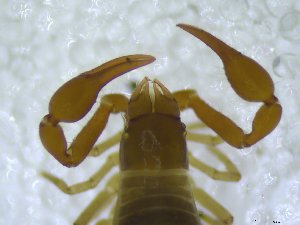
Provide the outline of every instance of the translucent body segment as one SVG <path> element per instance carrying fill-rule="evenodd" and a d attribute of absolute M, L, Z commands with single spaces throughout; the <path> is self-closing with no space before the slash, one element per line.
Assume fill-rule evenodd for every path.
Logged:
<path fill-rule="evenodd" d="M 58 124 L 52 123 L 47 120 L 48 117 L 51 118 L 46 116 L 44 120 L 40 123 L 40 137 L 42 142 L 44 146 L 50 154 L 54 157 L 62 164 L 68 167 L 77 166 L 88 154 L 101 134 L 107 123 L 110 113 L 125 112 L 128 104 L 128 100 L 125 96 L 121 95 L 114 94 L 104 96 L 101 102 L 100 106 L 92 117 L 88 122 L 82 129 L 75 138 L 68 149 L 66 145 L 65 135 L 64 137 L 62 130 Z"/>
<path fill-rule="evenodd" d="M 137 224 L 141 225 L 154 224 L 162 224 L 183 225 L 181 224 L 197 225 L 201 224 L 198 216 L 194 201 L 189 178 L 186 169 L 176 169 L 160 170 L 152 169 L 150 170 L 137 170 L 121 171 L 120 188 L 114 220 L 114 225 L 128 225 Z"/>
<path fill-rule="evenodd" d="M 256 62 L 250 58 L 242 54 L 207 32 L 203 30 L 190 25 L 178 24 L 177 26 L 188 32 L 202 41 L 212 49 L 221 59 L 224 65 L 225 72 L 226 76 L 232 87 L 239 96 L 244 99 L 248 101 L 266 102 L 273 98 L 274 88 L 273 82 L 271 78 L 265 69 Z"/>
<path fill-rule="evenodd" d="M 152 114 L 147 114 L 129 121 L 121 139 L 119 155 L 120 153 L 120 170 L 134 170 L 157 169 L 161 170 L 179 168 L 188 168 L 188 165 L 186 153 L 186 149 L 185 128 L 179 118 L 167 115 L 156 113 L 150 113 Z"/>
<path fill-rule="evenodd" d="M 87 180 L 70 186 L 66 184 L 66 182 L 59 178 L 51 174 L 46 172 L 42 172 L 41 175 L 52 183 L 56 186 L 63 192 L 70 195 L 76 194 L 92 189 L 97 186 L 97 185 L 103 178 L 114 166 L 118 165 L 119 158 L 118 153 L 114 153 L 109 156 L 105 162 L 98 171 L 94 174 Z"/>
<path fill-rule="evenodd" d="M 154 57 L 146 55 L 132 55 L 128 56 L 124 56 L 110 61 L 94 69 L 83 73 L 67 82 L 57 90 L 51 99 L 49 105 L 49 113 L 59 121 L 66 122 L 73 122 L 82 118 L 91 108 L 95 102 L 99 92 L 107 83 L 119 76 L 129 71 L 148 64 L 154 61 Z"/>
<path fill-rule="evenodd" d="M 219 225 L 232 225 L 233 223 L 233 216 L 222 206 L 209 195 L 202 189 L 197 187 L 193 187 L 193 193 L 197 201 L 214 215 L 218 218 L 214 219 L 204 213 L 199 213 L 201 219 L 209 224 L 214 225 L 218 224 Z"/>

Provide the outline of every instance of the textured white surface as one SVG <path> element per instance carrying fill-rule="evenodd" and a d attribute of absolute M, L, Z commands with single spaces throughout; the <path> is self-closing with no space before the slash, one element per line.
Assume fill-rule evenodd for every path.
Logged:
<path fill-rule="evenodd" d="M 173 91 L 185 88 L 195 88 L 204 99 L 233 119 L 246 130 L 251 129 L 251 120 L 258 106 L 239 99 L 232 90 L 225 77 L 220 60 L 209 48 L 175 26 L 178 22 L 196 25 L 212 33 L 243 53 L 255 59 L 269 71 L 275 84 L 276 94 L 283 107 L 283 115 L 280 124 L 272 134 L 251 148 L 238 151 L 224 143 L 221 147 L 237 165 L 242 174 L 242 180 L 238 183 L 227 183 L 214 181 L 203 175 L 197 175 L 198 184 L 231 211 L 235 218 L 235 225 L 258 225 L 273 224 L 277 221 L 285 225 L 300 225 L 300 219 L 300 114 L 299 110 L 300 96 L 299 52 L 300 46 L 300 2 L 296 0 L 250 0 L 185 0 L 179 1 L 139 0 L 103 0 L 99 1 L 47 0 L 42 1 L 26 0 L 1 1 L 0 8 L 0 143 L 0 225 L 38 225 L 70 225 L 101 188 L 102 184 L 94 190 L 74 196 L 67 196 L 39 176 L 38 171 L 46 170 L 63 178 L 70 184 L 86 179 L 98 168 L 104 159 L 89 159 L 77 168 L 69 169 L 60 165 L 43 149 L 38 136 L 38 125 L 42 116 L 46 114 L 49 100 L 56 89 L 66 81 L 77 74 L 118 56 L 139 53 L 150 54 L 158 58 L 153 64 L 135 71 L 110 83 L 102 93 L 119 92 L 129 94 L 128 80 L 139 80 L 146 75 L 152 78 L 157 78 Z M 114 116 L 103 136 L 107 137 L 114 130 L 121 129 L 122 118 Z M 199 157 L 206 157 L 203 146 L 196 146 Z M 72 127 L 75 133 L 82 127 L 83 123 Z M 187 112 L 182 115 L 185 120 L 191 113 Z M 68 136 L 70 143 L 73 136 Z"/>

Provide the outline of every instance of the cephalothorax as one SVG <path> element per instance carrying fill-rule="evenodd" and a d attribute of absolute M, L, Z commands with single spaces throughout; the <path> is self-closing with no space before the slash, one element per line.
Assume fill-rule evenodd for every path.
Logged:
<path fill-rule="evenodd" d="M 241 98 L 253 102 L 263 102 L 254 119 L 251 132 L 246 134 L 231 120 L 205 103 L 194 90 L 183 90 L 171 94 L 158 80 L 151 81 L 145 77 L 134 91 L 130 99 L 120 94 L 110 94 L 102 97 L 99 107 L 68 148 L 60 122 L 72 123 L 82 119 L 89 111 L 95 102 L 99 92 L 105 85 L 115 78 L 129 71 L 153 62 L 156 58 L 146 55 L 133 55 L 117 58 L 72 79 L 59 88 L 50 100 L 49 109 L 49 114 L 44 117 L 40 124 L 40 137 L 44 146 L 50 154 L 66 167 L 73 167 L 79 165 L 88 155 L 97 156 L 113 145 L 120 143 L 120 151 L 109 156 L 103 166 L 88 180 L 79 184 L 68 186 L 61 180 L 45 172 L 42 174 L 67 194 L 75 194 L 95 187 L 107 172 L 115 166 L 120 165 L 120 177 L 114 176 L 108 181 L 105 189 L 100 193 L 78 218 L 74 224 L 87 224 L 103 206 L 109 203 L 113 196 L 118 192 L 118 199 L 115 209 L 113 218 L 103 219 L 96 224 L 131 225 L 183 225 L 200 225 L 202 220 L 209 224 L 232 224 L 233 218 L 228 211 L 221 206 L 201 189 L 190 185 L 187 173 L 189 163 L 214 179 L 229 181 L 237 181 L 241 178 L 239 172 L 227 157 L 218 150 L 215 146 L 223 140 L 234 147 L 239 148 L 251 146 L 271 132 L 277 125 L 281 117 L 282 110 L 274 94 L 274 85 L 268 73 L 258 64 L 253 60 L 243 55 L 207 32 L 189 25 L 179 24 L 178 26 L 201 40 L 217 53 L 224 65 L 225 73 L 232 87 Z M 225 165 L 227 171 L 219 171 L 207 165 L 194 157 L 187 151 L 186 140 L 207 144 L 207 148 Z M 125 126 L 124 131 L 118 133 L 102 143 L 94 145 L 105 127 L 110 113 L 125 113 Z M 207 126 L 213 130 L 222 138 L 192 133 L 190 130 L 201 127 L 200 123 L 191 124 L 187 126 L 187 131 L 180 119 L 180 111 L 189 108 L 193 109 L 198 118 Z M 197 211 L 193 197 L 201 204 L 216 215 L 216 219 Z"/>

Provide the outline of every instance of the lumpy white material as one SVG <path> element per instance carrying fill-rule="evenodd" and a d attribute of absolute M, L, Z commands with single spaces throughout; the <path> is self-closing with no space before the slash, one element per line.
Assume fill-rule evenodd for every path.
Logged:
<path fill-rule="evenodd" d="M 221 62 L 211 50 L 192 36 L 176 27 L 176 23 L 186 23 L 195 25 L 208 31 L 240 51 L 256 60 L 269 71 L 275 85 L 275 92 L 283 107 L 283 115 L 280 124 L 268 137 L 248 149 L 237 150 L 225 144 L 219 146 L 235 163 L 241 172 L 242 180 L 237 183 L 231 183 L 215 181 L 192 170 L 196 183 L 207 191 L 234 215 L 234 225 L 263 225 L 270 224 L 299 225 L 300 221 L 300 88 L 299 57 L 300 41 L 300 5 L 298 0 L 256 0 L 252 1 L 194 0 L 171 1 L 147 0 L 92 0 L 88 1 L 54 0 L 35 1 L 31 0 L 2 0 L 0 10 L 0 152 L 0 225 L 49 225 L 70 225 L 103 186 L 103 182 L 94 190 L 73 196 L 67 196 L 39 175 L 39 171 L 45 170 L 65 179 L 70 184 L 85 180 L 99 168 L 105 158 L 88 159 L 77 168 L 69 169 L 58 164 L 44 149 L 39 141 L 38 128 L 40 120 L 47 112 L 49 99 L 57 88 L 69 79 L 80 73 L 121 55 L 140 53 L 154 55 L 157 59 L 153 64 L 134 71 L 112 82 L 104 88 L 102 94 L 116 92 L 130 94 L 130 81 L 140 81 L 145 75 L 158 79 L 172 91 L 193 87 L 209 103 L 229 116 L 247 131 L 251 130 L 251 120 L 258 106 L 241 100 L 233 91 L 226 79 Z M 189 145 L 194 154 L 218 168 L 222 168 L 221 163 L 211 157 L 202 145 Z M 107 137 L 121 128 L 122 119 L 119 114 L 109 121 L 103 137 Z M 68 143 L 72 141 L 73 136 L 85 124 L 82 122 L 67 129 Z M 192 112 L 184 112 L 182 116 L 184 121 L 194 120 Z"/>

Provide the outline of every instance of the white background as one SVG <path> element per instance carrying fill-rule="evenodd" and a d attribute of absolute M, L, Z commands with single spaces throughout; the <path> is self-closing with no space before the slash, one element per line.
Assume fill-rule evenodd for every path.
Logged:
<path fill-rule="evenodd" d="M 69 79 L 82 72 L 119 56 L 138 53 L 149 54 L 158 58 L 154 63 L 115 80 L 105 87 L 101 94 L 118 92 L 130 95 L 129 81 L 139 81 L 146 75 L 160 80 L 172 91 L 188 88 L 196 89 L 201 97 L 234 120 L 247 131 L 251 131 L 251 121 L 259 105 L 242 101 L 232 90 L 226 79 L 221 62 L 211 50 L 195 38 L 175 26 L 178 23 L 188 23 L 205 29 L 243 53 L 253 58 L 269 71 L 275 85 L 275 93 L 283 106 L 283 115 L 279 125 L 270 135 L 252 147 L 242 150 L 237 150 L 223 143 L 220 147 L 235 163 L 241 172 L 242 180 L 238 183 L 229 183 L 214 181 L 204 175 L 192 173 L 197 179 L 196 183 L 207 191 L 234 215 L 236 225 L 259 225 L 272 224 L 276 221 L 283 225 L 300 225 L 300 219 L 300 120 L 299 103 L 300 97 L 299 60 L 300 40 L 300 2 L 296 0 L 226 0 L 182 0 L 178 1 L 164 0 L 109 0 L 96 1 L 50 0 L 39 1 L 29 0 L 18 0 L 6 1 L 2 0 L 0 10 L 0 201 L 0 225 L 37 225 L 70 225 L 103 185 L 93 190 L 74 196 L 67 196 L 39 175 L 39 171 L 45 170 L 63 178 L 70 184 L 87 179 L 103 162 L 104 158 L 88 159 L 77 168 L 69 169 L 62 166 L 45 151 L 40 142 L 38 134 L 38 126 L 41 119 L 47 112 L 49 99 L 57 88 Z M 223 168 L 221 164 L 206 153 L 204 145 L 189 145 L 194 154 L 218 168 Z M 102 137 L 107 137 L 113 132 L 122 128 L 122 119 L 120 115 L 112 118 Z M 65 126 L 69 143 L 85 122 L 81 122 L 73 126 Z M 192 112 L 183 112 L 183 121 L 194 120 Z"/>

